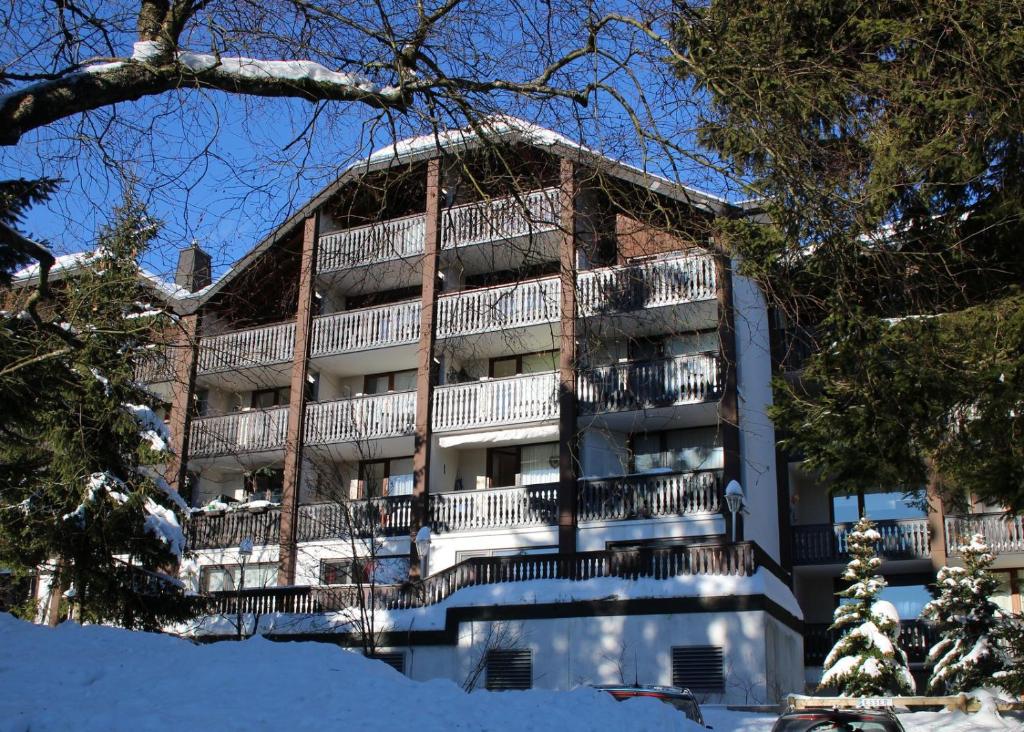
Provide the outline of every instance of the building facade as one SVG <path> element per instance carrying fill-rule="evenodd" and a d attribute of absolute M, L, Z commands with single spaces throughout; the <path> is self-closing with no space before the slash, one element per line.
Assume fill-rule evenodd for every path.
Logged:
<path fill-rule="evenodd" d="M 237 637 L 242 632 L 360 646 L 418 679 L 448 678 L 465 686 L 558 688 L 627 681 L 688 686 L 706 699 L 770 703 L 820 677 L 848 529 L 860 511 L 880 520 L 891 597 L 906 616 L 904 639 L 918 662 L 930 631 L 916 620 L 925 587 L 965 534 L 980 526 L 997 543 L 1009 607 L 1019 611 L 1020 520 L 990 514 L 944 516 L 926 490 L 917 504 L 898 493 L 836 497 L 779 452 L 768 408 L 773 374 L 787 367 L 785 331 L 775 326 L 763 295 L 716 246 L 718 221 L 748 213 L 720 199 L 643 174 L 526 123 L 500 119 L 484 137 L 458 132 L 398 143 L 353 166 L 211 285 L 209 259 L 195 247 L 183 251 L 173 305 L 180 315 L 178 343 L 145 378 L 165 402 L 175 456 L 166 476 L 195 507 L 188 526 L 191 557 L 180 570 L 194 591 L 210 596 L 211 613 L 185 631 L 205 639 Z M 731 511 L 724 490 L 733 480 L 743 488 L 740 510 Z"/>

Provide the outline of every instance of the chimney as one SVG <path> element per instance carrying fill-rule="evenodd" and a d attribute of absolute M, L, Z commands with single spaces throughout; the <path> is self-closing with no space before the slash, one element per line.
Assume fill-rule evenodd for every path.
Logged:
<path fill-rule="evenodd" d="M 179 256 L 175 280 L 176 285 L 194 293 L 212 283 L 211 257 L 198 246 L 198 242 L 194 240 L 190 246 L 179 251 Z"/>

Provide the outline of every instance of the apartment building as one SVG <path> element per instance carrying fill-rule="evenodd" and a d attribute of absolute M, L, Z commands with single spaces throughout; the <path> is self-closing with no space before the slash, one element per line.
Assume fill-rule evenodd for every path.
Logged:
<path fill-rule="evenodd" d="M 768 310 L 761 292 L 714 245 L 719 220 L 748 213 L 715 197 L 644 174 L 519 120 L 501 119 L 482 137 L 463 131 L 400 142 L 351 167 L 213 284 L 209 257 L 194 245 L 182 251 L 174 286 L 146 274 L 144 286 L 181 315 L 167 356 L 145 363 L 140 375 L 165 402 L 176 457 L 166 474 L 195 508 L 188 527 L 191 556 L 180 572 L 194 591 L 210 596 L 211 614 L 185 631 L 208 640 L 238 637 L 240 612 L 244 632 L 365 647 L 415 679 L 444 678 L 490 688 L 559 687 L 627 680 L 688 686 L 706 698 L 755 703 L 815 682 L 834 637 L 828 629 L 842 583 L 846 534 L 862 512 L 879 522 L 886 591 L 903 618 L 902 640 L 919 675 L 934 633 L 918 618 L 938 566 L 956 562 L 957 545 L 981 531 L 997 554 L 1001 606 L 1019 613 L 1024 526 L 997 507 L 973 505 L 970 515 L 947 513 L 932 484 L 910 494 L 872 490 L 840 497 L 778 448 L 766 411 L 773 372 L 799 379 L 799 356 L 807 344 Z M 59 261 L 54 277 L 70 276 L 79 259 Z"/>
<path fill-rule="evenodd" d="M 373 647 L 414 678 L 477 676 L 489 688 L 564 687 L 634 678 L 646 683 L 685 684 L 715 698 L 767 698 L 802 684 L 801 619 L 781 564 L 783 534 L 772 425 L 764 417 L 772 373 L 767 312 L 762 295 L 715 248 L 716 221 L 744 213 L 726 202 L 611 161 L 528 123 L 503 118 L 484 136 L 460 132 L 400 142 L 354 165 L 211 285 L 202 251 L 185 250 L 178 283 L 194 292 L 180 301 L 182 341 L 169 368 L 151 380 L 165 399 L 178 459 L 168 474 L 197 509 L 188 527 L 194 559 L 181 570 L 196 590 L 213 596 L 224 620 L 241 611 L 260 615 L 263 632 L 351 644 L 367 624 L 347 622 L 353 607 L 373 609 Z M 238 629 L 209 619 L 193 631 L 207 637 L 232 636 Z M 724 489 L 733 480 L 743 489 L 738 513 L 729 512 Z"/>

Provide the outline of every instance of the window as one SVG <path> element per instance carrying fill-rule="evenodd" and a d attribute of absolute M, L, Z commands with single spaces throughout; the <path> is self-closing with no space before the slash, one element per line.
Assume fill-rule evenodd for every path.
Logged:
<path fill-rule="evenodd" d="M 395 391 L 409 391 L 416 388 L 416 377 L 417 373 L 415 369 L 368 375 L 364 377 L 364 394 L 382 394 Z"/>
<path fill-rule="evenodd" d="M 832 503 L 833 511 L 833 522 L 838 523 L 854 523 L 863 515 L 875 520 L 883 520 L 913 518 L 921 518 L 927 516 L 927 503 L 924 488 L 904 493 L 900 491 L 878 492 L 860 492 L 856 494 L 834 495 Z"/>
<path fill-rule="evenodd" d="M 379 460 L 363 461 L 359 462 L 359 480 L 363 482 L 364 497 L 378 497 L 384 495 L 411 495 L 413 491 L 413 457 L 401 457 Z"/>
<path fill-rule="evenodd" d="M 268 469 L 264 468 L 252 473 L 246 473 L 244 487 L 250 501 L 263 500 L 280 503 L 283 496 L 283 481 L 284 473 L 283 469 Z"/>
<path fill-rule="evenodd" d="M 900 620 L 913 620 L 919 618 L 925 605 L 933 599 L 932 595 L 925 583 L 920 584 L 900 585 L 889 585 L 881 590 L 877 595 L 877 599 L 889 602 L 895 607 Z M 854 598 L 838 597 L 840 605 L 851 604 L 858 601 Z"/>
<path fill-rule="evenodd" d="M 487 651 L 486 660 L 486 675 L 485 688 L 489 690 L 524 690 L 532 688 L 532 651 L 528 649 L 508 649 L 504 650 L 492 649 Z"/>
<path fill-rule="evenodd" d="M 492 358 L 490 362 L 489 375 L 493 378 L 500 378 L 518 375 L 549 372 L 558 369 L 559 352 L 555 350 L 545 351 Z"/>
<path fill-rule="evenodd" d="M 222 565 L 203 567 L 201 573 L 201 586 L 205 592 L 232 591 L 239 589 L 239 581 L 241 577 L 241 565 Z M 272 587 L 277 586 L 278 567 L 277 563 L 246 564 L 244 574 L 244 588 Z"/>
<path fill-rule="evenodd" d="M 637 473 L 708 470 L 721 469 L 724 463 L 720 432 L 713 427 L 641 433 L 630 436 L 629 443 L 632 454 L 633 463 L 630 470 Z"/>
<path fill-rule="evenodd" d="M 192 411 L 192 417 L 206 417 L 209 413 L 209 390 L 201 389 L 195 392 L 193 396 Z"/>
<path fill-rule="evenodd" d="M 321 564 L 321 583 L 325 585 L 341 585 L 374 584 L 379 585 L 400 584 L 409 578 L 409 555 L 394 555 L 373 558 L 368 557 L 346 558 L 323 560 Z"/>
<path fill-rule="evenodd" d="M 671 648 L 672 676 L 672 685 L 693 691 L 710 692 L 724 692 L 723 659 L 722 648 L 717 646 L 684 646 Z"/>
<path fill-rule="evenodd" d="M 508 487 L 518 485 L 530 485 L 557 482 L 559 473 L 559 448 L 557 442 L 520 446 L 514 445 L 489 448 L 487 452 L 487 476 L 492 487 Z"/>
<path fill-rule="evenodd" d="M 496 557 L 527 556 L 541 554 L 548 554 L 557 553 L 558 546 L 543 546 L 490 549 L 466 550 L 456 552 L 456 563 L 469 559 L 479 557 Z"/>
<path fill-rule="evenodd" d="M 251 395 L 250 407 L 254 409 L 266 409 L 275 407 L 288 405 L 290 400 L 290 387 L 280 387 L 253 391 Z"/>

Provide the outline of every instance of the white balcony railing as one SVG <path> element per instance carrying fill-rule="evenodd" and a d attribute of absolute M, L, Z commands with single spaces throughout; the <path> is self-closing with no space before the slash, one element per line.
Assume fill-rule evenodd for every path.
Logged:
<path fill-rule="evenodd" d="M 411 343 L 416 342 L 420 333 L 420 302 L 415 300 L 379 307 L 362 309 L 321 316 L 314 319 L 311 349 L 311 356 L 315 357 Z"/>
<path fill-rule="evenodd" d="M 509 196 L 482 202 L 476 202 L 453 207 L 443 211 L 442 247 L 446 249 L 508 239 L 551 231 L 558 227 L 560 210 L 559 188 L 550 188 L 531 192 L 520 197 Z"/>
<path fill-rule="evenodd" d="M 580 411 L 586 413 L 632 410 L 704 402 L 720 396 L 718 357 L 714 354 L 696 354 L 642 362 L 623 363 L 591 369 L 579 373 L 577 377 L 577 395 Z"/>
<path fill-rule="evenodd" d="M 604 268 L 580 272 L 577 277 L 577 293 L 578 311 L 581 316 L 589 316 L 598 314 L 626 312 L 716 298 L 716 277 L 714 260 L 710 255 L 700 254 L 646 262 L 637 265 Z"/>
<path fill-rule="evenodd" d="M 305 440 L 307 444 L 327 444 L 399 436 L 413 433 L 415 424 L 416 392 L 411 391 L 367 396 L 309 404 L 306 409 Z"/>
<path fill-rule="evenodd" d="M 521 327 L 557 321 L 560 314 L 560 283 L 558 278 L 547 278 L 539 280 L 532 280 L 444 296 L 438 301 L 437 337 L 446 337 L 479 333 L 507 328 Z"/>
<path fill-rule="evenodd" d="M 444 249 L 502 240 L 554 230 L 558 227 L 560 206 L 558 188 L 551 188 L 531 192 L 520 197 L 511 196 L 456 206 L 442 212 L 442 245 Z M 321 273 L 421 254 L 424 250 L 425 229 L 425 214 L 418 214 L 360 226 L 325 235 L 320 238 L 317 271 Z"/>
<path fill-rule="evenodd" d="M 435 431 L 461 430 L 500 425 L 550 420 L 558 417 L 557 372 L 485 380 L 474 382 L 436 387 L 433 396 L 433 427 Z"/>
<path fill-rule="evenodd" d="M 207 373 L 287 362 L 292 360 L 294 348 L 295 332 L 294 321 L 232 332 L 225 334 L 200 338 L 198 366 L 199 373 Z"/>
<path fill-rule="evenodd" d="M 323 273 L 358 265 L 397 259 L 422 254 L 425 236 L 425 217 L 422 213 L 381 222 L 365 225 L 322 236 L 319 240 L 317 271 Z"/>
<path fill-rule="evenodd" d="M 1024 553 L 1024 517 L 1007 513 L 979 513 L 981 514 L 949 515 L 945 517 L 946 551 L 951 555 L 959 554 L 961 546 L 970 543 L 973 534 L 981 534 L 992 553 L 997 554 Z"/>
<path fill-rule="evenodd" d="M 195 456 L 202 456 L 271 450 L 281 448 L 285 445 L 288 420 L 288 407 L 278 407 L 270 409 L 246 411 L 222 416 L 196 419 L 192 421 L 190 435 L 190 453 Z"/>

